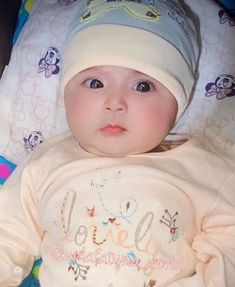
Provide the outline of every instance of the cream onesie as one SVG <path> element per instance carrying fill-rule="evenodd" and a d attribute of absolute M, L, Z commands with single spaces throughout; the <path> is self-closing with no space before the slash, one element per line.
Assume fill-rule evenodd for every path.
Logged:
<path fill-rule="evenodd" d="M 0 191 L 0 287 L 17 286 L 30 271 L 35 258 L 42 257 L 43 262 L 39 273 L 41 287 L 151 287 L 155 286 L 184 287 L 235 287 L 235 188 L 234 159 L 223 157 L 218 153 L 205 146 L 201 140 L 192 139 L 177 148 L 165 152 L 140 154 L 123 157 L 98 157 L 81 149 L 78 143 L 68 132 L 46 142 L 36 149 L 25 163 L 19 166 Z"/>

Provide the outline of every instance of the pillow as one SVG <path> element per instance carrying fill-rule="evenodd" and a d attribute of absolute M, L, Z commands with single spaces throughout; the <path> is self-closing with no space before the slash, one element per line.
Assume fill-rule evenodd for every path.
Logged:
<path fill-rule="evenodd" d="M 200 19 L 200 26 L 202 42 L 202 46 L 201 57 L 199 63 L 199 78 L 195 88 L 195 92 L 191 104 L 183 117 L 176 127 L 175 131 L 179 133 L 185 133 L 191 135 L 200 135 L 211 141 L 212 143 L 226 153 L 230 151 L 235 142 L 235 135 L 234 131 L 235 117 L 234 107 L 235 103 L 235 68 L 235 53 L 234 49 L 235 43 L 235 29 L 230 16 L 223 17 L 226 12 L 213 1 L 199 1 L 187 0 L 186 2 L 190 5 L 191 9 L 196 12 Z"/>
<path fill-rule="evenodd" d="M 175 128 L 175 132 L 180 133 L 185 133 L 191 136 L 196 135 L 204 137 L 223 152 L 228 153 L 235 143 L 235 135 L 234 131 L 235 119 L 235 86 L 235 27 L 232 17 L 218 5 L 214 1 L 187 0 L 186 2 L 199 17 L 200 21 L 200 25 L 202 45 L 201 56 L 199 63 L 199 77 L 195 88 L 195 92 L 188 110 Z"/>
<path fill-rule="evenodd" d="M 78 1 L 70 0 L 34 0 L 33 8 L 13 49 L 9 65 L 0 83 L 0 112 L 1 118 L 0 141 L 0 153 L 17 164 L 42 141 L 58 133 L 67 129 L 62 99 L 58 95 L 58 82 L 61 69 L 61 53 L 67 28 L 79 7 L 84 4 L 85 0 Z M 191 136 L 195 135 L 205 137 L 227 154 L 235 142 L 234 126 L 235 122 L 235 113 L 234 109 L 235 99 L 234 95 L 235 87 L 235 34 L 234 19 L 213 0 L 188 0 L 184 2 L 198 15 L 200 22 L 200 27 L 202 38 L 202 50 L 199 65 L 199 78 L 196 85 L 193 99 L 188 109 L 172 131 L 174 132 Z"/>

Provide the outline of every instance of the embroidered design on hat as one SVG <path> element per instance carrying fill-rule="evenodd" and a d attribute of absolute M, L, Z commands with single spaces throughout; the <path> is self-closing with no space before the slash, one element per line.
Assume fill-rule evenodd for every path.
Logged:
<path fill-rule="evenodd" d="M 86 23 L 91 22 L 99 18 L 110 11 L 110 10 L 117 9 L 124 9 L 127 13 L 133 17 L 135 17 L 138 19 L 149 21 L 157 21 L 159 20 L 161 15 L 159 10 L 157 9 L 152 5 L 143 3 L 137 3 L 137 1 L 126 1 L 128 0 L 120 1 L 114 0 L 112 1 L 108 0 L 104 1 L 105 0 L 98 0 L 96 1 L 89 1 L 88 0 L 86 9 L 83 12 L 80 19 L 82 23 Z"/>
<path fill-rule="evenodd" d="M 58 0 L 58 4 L 61 5 L 69 5 L 78 0 Z"/>

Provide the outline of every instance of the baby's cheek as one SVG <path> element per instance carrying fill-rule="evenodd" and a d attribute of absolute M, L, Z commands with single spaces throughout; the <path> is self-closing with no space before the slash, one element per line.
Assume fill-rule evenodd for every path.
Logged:
<path fill-rule="evenodd" d="M 149 111 L 148 116 L 148 122 L 145 122 L 146 128 L 148 125 L 150 132 L 158 137 L 164 137 L 172 127 L 172 125 L 174 121 L 174 113 L 173 115 L 163 109 L 153 109 Z"/>
<path fill-rule="evenodd" d="M 138 118 L 147 124 L 156 123 L 158 123 L 160 119 L 161 122 L 162 117 L 163 118 L 164 118 L 164 114 L 161 109 L 157 108 L 153 106 L 143 111 L 140 111 L 138 114 Z"/>

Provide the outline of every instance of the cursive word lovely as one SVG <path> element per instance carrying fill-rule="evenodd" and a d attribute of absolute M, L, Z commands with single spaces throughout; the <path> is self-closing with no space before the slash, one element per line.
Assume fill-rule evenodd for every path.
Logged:
<path fill-rule="evenodd" d="M 153 223 L 154 217 L 153 211 L 147 212 L 137 224 L 133 233 L 131 237 L 128 229 L 118 225 L 111 225 L 105 229 L 100 226 L 94 224 L 87 226 L 83 224 L 80 224 L 76 227 L 74 227 L 75 222 L 72 220 L 75 218 L 73 214 L 76 200 L 76 193 L 73 189 L 67 192 L 63 201 L 61 213 L 61 223 L 59 224 L 55 222 L 57 226 L 61 226 L 62 233 L 60 241 L 65 240 L 73 241 L 77 246 L 81 247 L 87 243 L 93 242 L 95 245 L 99 246 L 111 242 L 115 245 L 123 248 L 127 250 L 131 250 L 134 249 L 155 258 L 158 252 L 161 251 L 161 245 L 158 241 L 157 243 L 156 240 L 151 232 L 151 228 Z M 71 224 L 73 227 L 72 229 Z"/>

